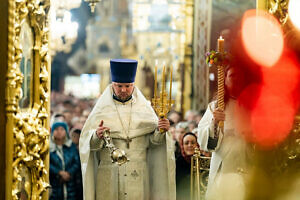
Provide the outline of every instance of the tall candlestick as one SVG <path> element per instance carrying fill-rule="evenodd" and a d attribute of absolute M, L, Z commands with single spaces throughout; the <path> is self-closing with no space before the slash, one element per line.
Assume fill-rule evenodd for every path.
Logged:
<path fill-rule="evenodd" d="M 224 40 L 221 35 L 220 38 L 218 40 L 218 52 L 219 52 L 223 53 L 224 51 Z"/>

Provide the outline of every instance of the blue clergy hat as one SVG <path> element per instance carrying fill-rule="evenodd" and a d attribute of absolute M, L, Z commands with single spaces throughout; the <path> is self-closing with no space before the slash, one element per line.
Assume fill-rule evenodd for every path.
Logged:
<path fill-rule="evenodd" d="M 135 80 L 136 73 L 138 61 L 129 59 L 111 59 L 110 61 L 110 65 L 112 82 L 125 83 L 133 83 Z"/>

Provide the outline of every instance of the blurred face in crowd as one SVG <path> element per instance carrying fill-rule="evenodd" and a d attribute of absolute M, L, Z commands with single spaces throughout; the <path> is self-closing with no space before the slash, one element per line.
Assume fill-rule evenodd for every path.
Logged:
<path fill-rule="evenodd" d="M 73 143 L 78 147 L 79 143 L 80 134 L 78 134 L 74 132 L 73 131 L 71 138 Z"/>
<path fill-rule="evenodd" d="M 90 115 L 90 111 L 89 110 L 85 110 L 82 112 L 82 116 L 86 118 L 87 120 L 89 113 Z"/>
<path fill-rule="evenodd" d="M 188 121 L 194 121 L 195 115 L 196 114 L 192 111 L 191 110 L 187 111 L 187 113 L 185 115 L 185 120 Z"/>
<path fill-rule="evenodd" d="M 190 132 L 192 132 L 197 126 L 195 122 L 190 122 L 192 123 L 189 123 L 188 127 Z"/>
<path fill-rule="evenodd" d="M 182 135 L 186 133 L 186 130 L 183 128 L 176 128 L 176 140 L 179 141 Z"/>
<path fill-rule="evenodd" d="M 76 106 L 73 113 L 75 114 L 73 115 L 80 117 L 82 113 L 82 111 L 80 107 L 78 106 Z"/>
<path fill-rule="evenodd" d="M 87 118 L 83 116 L 82 115 L 79 119 L 79 123 L 82 127 L 84 125 Z"/>
<path fill-rule="evenodd" d="M 176 140 L 176 128 L 174 126 L 170 126 L 169 131 L 171 133 L 173 141 L 174 140 Z"/>
<path fill-rule="evenodd" d="M 71 112 L 69 111 L 65 111 L 64 113 L 63 111 L 63 115 L 65 119 L 65 121 L 66 121 L 68 125 L 70 125 L 73 117 Z"/>
<path fill-rule="evenodd" d="M 242 91 L 244 87 L 245 83 L 245 79 L 244 74 L 241 69 L 240 69 L 236 67 L 230 67 L 227 71 L 225 75 L 225 85 L 230 97 L 238 97 L 239 95 Z"/>
<path fill-rule="evenodd" d="M 195 119 L 196 124 L 198 124 L 202 118 L 202 115 L 197 115 L 196 114 Z"/>
<path fill-rule="evenodd" d="M 183 147 L 184 151 L 187 156 L 192 156 L 194 153 L 195 148 L 197 147 L 197 143 L 196 138 L 192 135 L 186 135 L 183 139 Z"/>
<path fill-rule="evenodd" d="M 56 128 L 53 132 L 54 141 L 59 140 L 59 141 L 64 140 L 66 136 L 66 132 L 64 128 L 61 126 L 60 126 Z"/>
<path fill-rule="evenodd" d="M 114 93 L 117 97 L 118 98 L 123 101 L 127 100 L 128 99 L 129 99 L 133 92 L 134 88 L 134 83 L 120 83 L 114 82 L 113 81 L 112 86 Z"/>
<path fill-rule="evenodd" d="M 180 120 L 180 115 L 178 113 L 174 112 L 175 113 L 171 113 L 168 117 L 168 119 L 172 120 L 176 125 Z"/>

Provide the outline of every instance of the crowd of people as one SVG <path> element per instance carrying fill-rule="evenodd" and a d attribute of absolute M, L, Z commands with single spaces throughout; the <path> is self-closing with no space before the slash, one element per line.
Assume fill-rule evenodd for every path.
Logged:
<path fill-rule="evenodd" d="M 81 171 L 81 167 L 79 155 L 79 140 L 82 128 L 87 118 L 94 103 L 94 100 L 83 100 L 70 95 L 67 95 L 53 91 L 51 94 L 51 117 L 50 126 L 51 130 L 50 147 L 50 182 L 51 186 L 50 195 L 50 199 L 56 200 L 59 199 L 63 199 L 78 200 L 83 199 L 83 195 Z"/>

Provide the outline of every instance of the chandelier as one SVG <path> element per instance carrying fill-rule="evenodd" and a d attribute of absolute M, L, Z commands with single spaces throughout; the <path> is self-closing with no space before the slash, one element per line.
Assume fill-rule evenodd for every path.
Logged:
<path fill-rule="evenodd" d="M 71 14 L 70 10 L 74 8 L 80 7 L 81 1 L 82 0 L 51 0 L 50 17 L 50 31 L 51 38 L 50 43 L 51 55 L 53 56 L 57 52 L 61 52 L 68 53 L 70 52 L 72 48 L 72 44 L 76 41 L 77 37 L 78 23 L 76 22 L 72 22 L 71 19 Z"/>
<path fill-rule="evenodd" d="M 91 12 L 94 13 L 96 4 L 102 0 L 83 0 L 88 3 L 89 3 L 89 5 L 91 8 Z"/>

